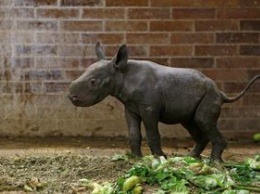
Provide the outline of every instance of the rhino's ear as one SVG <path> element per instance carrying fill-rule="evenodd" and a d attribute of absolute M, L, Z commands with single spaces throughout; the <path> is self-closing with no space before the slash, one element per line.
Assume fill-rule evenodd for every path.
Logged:
<path fill-rule="evenodd" d="M 116 55 L 112 60 L 112 62 L 113 66 L 117 69 L 121 69 L 125 67 L 127 65 L 128 57 L 128 52 L 127 47 L 126 45 L 122 45 L 119 49 Z"/>
<path fill-rule="evenodd" d="M 95 49 L 96 53 L 98 59 L 101 60 L 105 59 L 105 55 L 103 50 L 99 41 L 96 43 Z"/>

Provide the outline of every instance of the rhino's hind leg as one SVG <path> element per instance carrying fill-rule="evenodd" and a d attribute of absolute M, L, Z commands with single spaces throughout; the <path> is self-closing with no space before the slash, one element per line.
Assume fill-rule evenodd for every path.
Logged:
<path fill-rule="evenodd" d="M 220 112 L 222 103 L 220 98 L 218 94 L 213 89 L 212 91 L 208 91 L 208 92 L 203 98 L 196 111 L 194 118 L 196 124 L 203 133 L 205 135 L 206 135 L 212 144 L 211 160 L 218 161 L 222 162 L 223 161 L 221 156 L 223 152 L 227 145 L 226 141 L 225 140 L 220 132 L 217 127 L 217 122 Z"/>
<path fill-rule="evenodd" d="M 191 136 L 195 142 L 195 144 L 189 155 L 196 158 L 200 158 L 200 155 L 203 151 L 207 145 L 209 141 L 208 137 L 203 133 L 199 129 L 194 121 L 189 121 L 191 122 L 184 123 L 182 124 L 188 131 Z"/>

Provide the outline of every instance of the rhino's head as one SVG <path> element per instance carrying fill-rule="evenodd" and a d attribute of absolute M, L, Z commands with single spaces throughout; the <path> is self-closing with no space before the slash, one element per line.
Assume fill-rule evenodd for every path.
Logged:
<path fill-rule="evenodd" d="M 96 53 L 99 61 L 89 66 L 84 73 L 70 84 L 68 97 L 75 106 L 86 107 L 91 106 L 101 101 L 106 97 L 114 92 L 116 86 L 115 79 L 115 74 L 120 71 L 126 66 L 128 58 L 128 54 L 126 46 L 122 45 L 115 56 L 112 60 L 105 60 L 105 56 L 99 42 L 97 42 L 96 47 Z"/>

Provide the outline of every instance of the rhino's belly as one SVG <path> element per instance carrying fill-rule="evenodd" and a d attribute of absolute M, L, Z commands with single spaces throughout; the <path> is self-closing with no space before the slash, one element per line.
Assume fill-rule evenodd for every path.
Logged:
<path fill-rule="evenodd" d="M 170 113 L 166 114 L 161 115 L 160 119 L 159 121 L 165 124 L 172 124 L 183 123 L 191 119 L 193 114 L 189 114 L 185 113 L 181 114 L 173 113 L 170 114 Z"/>
<path fill-rule="evenodd" d="M 161 112 L 159 121 L 166 124 L 172 124 L 183 123 L 188 121 L 193 118 L 197 108 L 198 104 L 199 103 L 188 103 L 184 104 L 178 103 L 180 104 L 170 105 L 166 105 L 165 109 Z"/>

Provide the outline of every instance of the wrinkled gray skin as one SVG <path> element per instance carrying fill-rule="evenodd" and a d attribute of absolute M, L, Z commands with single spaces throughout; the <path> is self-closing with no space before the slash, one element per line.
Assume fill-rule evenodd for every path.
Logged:
<path fill-rule="evenodd" d="M 118 52 L 112 60 L 105 60 L 104 54 L 99 42 L 96 45 L 96 51 L 99 61 L 89 66 L 83 75 L 71 83 L 69 97 L 74 106 L 89 107 L 101 101 L 109 95 L 114 96 L 124 104 L 125 108 L 125 116 L 129 131 L 129 140 L 131 152 L 136 155 L 141 156 L 141 144 L 142 138 L 140 128 L 142 121 L 145 126 L 148 144 L 153 155 L 165 155 L 161 148 L 160 137 L 158 130 L 158 122 L 169 124 L 181 123 L 188 131 L 196 143 L 190 154 L 191 156 L 200 157 L 200 155 L 208 143 L 212 142 L 212 148 L 211 159 L 218 161 L 222 161 L 221 155 L 227 144 L 217 127 L 217 120 L 220 114 L 222 104 L 233 102 L 237 100 L 244 95 L 246 91 L 253 82 L 260 77 L 259 75 L 252 79 L 246 88 L 237 96 L 232 98 L 228 97 L 218 89 L 216 85 L 212 80 L 196 70 L 190 69 L 165 67 L 149 61 L 135 60 L 128 60 L 128 54 L 127 47 L 124 45 L 119 48 Z"/>

